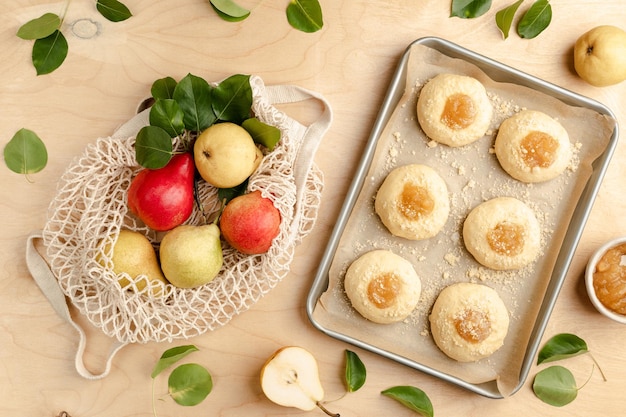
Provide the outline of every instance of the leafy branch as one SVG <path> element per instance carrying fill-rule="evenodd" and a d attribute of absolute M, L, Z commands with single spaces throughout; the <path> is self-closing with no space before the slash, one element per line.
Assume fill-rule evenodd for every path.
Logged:
<path fill-rule="evenodd" d="M 50 13 L 46 13 L 38 18 L 28 21 L 19 28 L 17 32 L 18 37 L 25 40 L 34 40 L 32 52 L 32 62 L 38 75 L 48 74 L 60 67 L 67 57 L 69 46 L 66 38 L 61 31 L 64 20 L 71 1 L 67 0 L 65 7 L 61 15 Z M 117 22 L 125 20 L 132 16 L 130 10 L 123 4 L 117 0 L 96 0 L 96 8 L 101 15 L 112 22 Z"/>

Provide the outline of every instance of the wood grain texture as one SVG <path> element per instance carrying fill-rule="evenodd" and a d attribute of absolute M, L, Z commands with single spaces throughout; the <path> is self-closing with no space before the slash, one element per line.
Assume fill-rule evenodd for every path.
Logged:
<path fill-rule="evenodd" d="M 604 383 L 588 355 L 577 357 L 567 363 L 580 385 L 593 374 L 573 404 L 558 409 L 544 404 L 535 397 L 529 385 L 538 368 L 534 366 L 524 387 L 510 399 L 490 400 L 323 335 L 309 323 L 304 308 L 307 292 L 401 52 L 411 41 L 424 36 L 438 36 L 604 103 L 617 114 L 620 124 L 626 126 L 626 83 L 606 88 L 592 88 L 573 73 L 572 44 L 583 31 L 600 24 L 624 25 L 626 14 L 621 0 L 552 1 L 553 21 L 549 28 L 535 40 L 524 40 L 513 34 L 504 42 L 494 22 L 495 12 L 509 3 L 495 0 L 491 12 L 477 20 L 467 21 L 448 17 L 450 2 L 441 0 L 345 1 L 321 1 L 325 20 L 324 30 L 308 35 L 291 29 L 283 15 L 287 2 L 240 0 L 240 4 L 255 9 L 248 20 L 231 24 L 218 19 L 206 0 L 126 0 L 134 15 L 127 21 L 113 24 L 100 19 L 91 2 L 71 2 L 64 26 L 69 41 L 69 55 L 62 67 L 50 75 L 36 76 L 30 61 L 31 43 L 15 37 L 19 25 L 46 12 L 60 13 L 65 5 L 62 1 L 7 0 L 0 16 L 0 137 L 4 144 L 23 126 L 36 131 L 48 146 L 50 159 L 46 170 L 27 179 L 0 167 L 0 214 L 3 232 L 0 238 L 0 412 L 7 417 L 56 416 L 64 409 L 71 417 L 152 416 L 151 369 L 164 349 L 191 342 L 201 349 L 188 359 L 205 365 L 212 374 L 216 385 L 207 400 L 197 407 L 180 407 L 164 396 L 166 379 L 159 376 L 155 385 L 157 414 L 162 417 L 219 416 L 223 417 L 317 415 L 274 406 L 261 393 L 258 381 L 260 368 L 274 349 L 294 343 L 309 348 L 318 359 L 329 407 L 344 416 L 414 416 L 412 412 L 379 393 L 392 385 L 415 385 L 429 394 L 438 416 L 494 417 L 539 416 L 622 416 L 626 403 L 623 393 L 626 382 L 626 328 L 597 314 L 586 295 L 581 274 L 592 251 L 609 238 L 626 234 L 626 201 L 623 197 L 623 180 L 626 175 L 626 149 L 620 144 L 609 168 L 546 332 L 546 337 L 567 331 L 583 337 L 608 377 Z M 44 225 L 47 206 L 54 194 L 57 181 L 68 163 L 96 138 L 109 135 L 133 114 L 155 79 L 166 76 L 181 77 L 190 72 L 216 81 L 235 73 L 259 74 L 267 84 L 296 84 L 322 93 L 332 104 L 335 118 L 315 160 L 326 175 L 323 203 L 315 229 L 298 248 L 290 275 L 250 310 L 221 329 L 189 341 L 128 346 L 118 354 L 109 377 L 95 381 L 83 380 L 74 369 L 74 354 L 78 339 L 73 329 L 58 318 L 28 273 L 24 259 L 26 236 Z M 343 352 L 346 347 L 356 351 L 367 366 L 368 381 L 360 391 L 343 396 Z M 86 362 L 94 371 L 101 367 L 110 341 L 90 327 Z M 91 19 L 99 24 L 99 35 L 86 40 L 71 34 L 71 25 L 81 19 Z M 317 109 L 302 105 L 287 108 L 294 117 L 311 121 Z"/>

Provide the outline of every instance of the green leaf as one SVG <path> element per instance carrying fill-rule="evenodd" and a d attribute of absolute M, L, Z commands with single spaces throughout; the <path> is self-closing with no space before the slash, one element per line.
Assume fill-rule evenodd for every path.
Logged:
<path fill-rule="evenodd" d="M 102 16 L 109 20 L 113 22 L 118 22 L 123 21 L 131 17 L 133 15 L 128 8 L 122 3 L 117 0 L 97 0 L 96 8 L 100 12 Z"/>
<path fill-rule="evenodd" d="M 210 126 L 216 121 L 216 117 L 212 109 L 211 102 L 211 86 L 204 79 L 188 73 L 175 87 L 173 97 L 178 103 L 184 114 L 184 124 L 187 129 L 193 131 L 200 132 Z"/>
<path fill-rule="evenodd" d="M 168 163 L 172 156 L 172 140 L 169 134 L 162 128 L 155 126 L 144 126 L 138 133 L 136 137 L 135 148 L 135 152 L 137 163 L 145 168 L 154 169 L 162 168 Z"/>
<path fill-rule="evenodd" d="M 4 152 L 5 163 L 10 170 L 16 173 L 23 174 L 32 174 L 40 171 L 47 165 L 48 156 L 46 146 L 36 133 L 30 130 L 23 128 L 16 132 L 10 141 L 5 145 Z"/>
<path fill-rule="evenodd" d="M 219 120 L 232 122 L 238 124 L 240 124 L 250 116 L 252 101 L 252 92 L 250 84 L 250 75 L 245 75 L 238 74 L 231 76 L 219 83 L 219 85 L 212 90 L 211 100 L 214 113 Z"/>
<path fill-rule="evenodd" d="M 565 333 L 556 335 L 547 341 L 540 351 L 538 355 L 537 365 L 548 362 L 556 361 L 588 352 L 588 348 L 586 342 L 576 335 Z"/>
<path fill-rule="evenodd" d="M 550 25 L 552 14 L 552 9 L 549 0 L 537 0 L 522 17 L 517 27 L 518 34 L 523 38 L 530 39 L 537 36 Z"/>
<path fill-rule="evenodd" d="M 428 396 L 420 389 L 412 386 L 396 386 L 383 391 L 380 393 L 396 400 L 408 408 L 426 417 L 433 417 L 434 413 L 432 404 Z"/>
<path fill-rule="evenodd" d="M 184 406 L 194 406 L 202 402 L 208 395 L 211 391 L 213 386 L 211 374 L 205 368 L 197 364 L 192 363 L 181 365 L 173 370 L 168 379 L 168 392 L 177 404 Z"/>
<path fill-rule="evenodd" d="M 223 20 L 234 22 L 241 21 L 245 19 L 250 15 L 250 11 L 240 6 L 231 0 L 210 0 L 212 7 Z"/>
<path fill-rule="evenodd" d="M 193 345 L 185 345 L 171 348 L 165 351 L 161 356 L 159 360 L 156 364 L 151 374 L 151 378 L 154 378 L 159 375 L 162 371 L 183 358 L 194 351 L 198 351 L 197 347 Z"/>
<path fill-rule="evenodd" d="M 56 30 L 47 37 L 35 40 L 32 52 L 32 61 L 38 75 L 42 75 L 50 73 L 57 69 L 63 62 L 67 56 L 68 48 L 68 44 L 66 38 L 59 30 Z"/>
<path fill-rule="evenodd" d="M 320 30 L 323 26 L 323 21 L 322 10 L 318 0 L 291 0 L 286 10 L 286 13 L 289 24 L 293 27 L 303 32 L 310 33 Z"/>
<path fill-rule="evenodd" d="M 243 183 L 235 187 L 229 188 L 222 188 L 218 189 L 218 198 L 223 204 L 227 204 L 231 200 L 238 196 L 245 194 L 248 184 L 248 178 Z"/>
<path fill-rule="evenodd" d="M 166 78 L 159 79 L 154 82 L 151 88 L 151 95 L 156 99 L 174 99 L 174 91 L 177 84 L 176 80 L 171 77 L 164 77 Z"/>
<path fill-rule="evenodd" d="M 497 27 L 499 28 L 502 34 L 504 39 L 508 38 L 513 19 L 519 7 L 523 2 L 525 0 L 519 0 L 509 6 L 502 9 L 497 12 L 495 18 Z"/>
<path fill-rule="evenodd" d="M 539 372 L 535 377 L 533 384 L 533 390 L 535 394 L 539 399 L 548 404 L 559 407 L 569 404 L 577 397 L 578 390 L 574 376 L 569 370 L 561 366 L 551 366 Z"/>
<path fill-rule="evenodd" d="M 457 17 L 466 19 L 479 17 L 486 13 L 490 9 L 492 4 L 492 0 L 453 0 L 451 6 L 451 12 L 450 17 Z"/>
<path fill-rule="evenodd" d="M 172 99 L 158 99 L 150 109 L 149 118 L 150 125 L 159 127 L 165 130 L 171 138 L 181 135 L 185 128 L 183 120 L 184 115 L 177 102 Z"/>
<path fill-rule="evenodd" d="M 46 13 L 41 16 L 26 23 L 18 29 L 17 36 L 26 40 L 34 40 L 44 38 L 50 35 L 60 28 L 61 24 L 61 20 L 58 15 L 51 13 Z"/>
<path fill-rule="evenodd" d="M 243 121 L 242 126 L 252 137 L 256 144 L 260 144 L 266 147 L 271 151 L 280 140 L 281 136 L 280 130 L 274 126 L 272 126 L 262 122 L 257 118 L 250 118 Z"/>
<path fill-rule="evenodd" d="M 345 380 L 347 388 L 349 392 L 355 392 L 363 386 L 366 380 L 366 370 L 365 366 L 356 353 L 349 350 L 345 350 L 346 363 L 345 372 Z"/>

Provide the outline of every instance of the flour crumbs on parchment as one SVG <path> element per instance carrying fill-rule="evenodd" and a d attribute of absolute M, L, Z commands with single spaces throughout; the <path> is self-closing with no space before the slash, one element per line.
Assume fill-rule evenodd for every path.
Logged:
<path fill-rule="evenodd" d="M 498 127 L 503 120 L 525 109 L 511 100 L 506 100 L 492 92 L 487 92 L 494 110 L 491 127 L 479 141 L 461 148 L 451 148 L 428 139 L 421 130 L 413 113 L 422 84 L 418 80 L 412 90 L 412 97 L 402 105 L 408 114 L 401 122 L 404 126 L 392 131 L 379 168 L 368 180 L 373 184 L 380 183 L 386 174 L 396 167 L 410 163 L 423 163 L 437 169 L 449 186 L 450 205 L 451 209 L 447 225 L 438 235 L 426 241 L 414 242 L 392 236 L 381 223 L 374 211 L 375 192 L 368 201 L 370 209 L 366 218 L 360 219 L 362 239 L 355 239 L 352 244 L 355 257 L 370 249 L 385 248 L 395 252 L 411 261 L 422 280 L 422 291 L 421 300 L 413 314 L 403 322 L 412 328 L 417 328 L 420 335 L 426 337 L 430 335 L 427 317 L 434 302 L 440 291 L 448 285 L 461 281 L 487 284 L 497 289 L 506 301 L 512 320 L 519 319 L 520 306 L 532 301 L 519 296 L 523 285 L 537 273 L 534 264 L 512 271 L 495 271 L 478 264 L 466 250 L 462 240 L 462 224 L 469 211 L 480 202 L 500 196 L 511 196 L 523 201 L 533 209 L 542 228 L 540 258 L 544 253 L 558 221 L 549 214 L 556 208 L 550 202 L 559 200 L 570 177 L 578 168 L 581 143 L 574 143 L 572 158 L 567 170 L 557 179 L 559 186 L 555 189 L 553 198 L 544 199 L 540 202 L 532 199 L 535 185 L 522 183 L 504 174 L 497 161 L 493 146 Z M 368 225 L 377 224 L 376 236 L 367 237 Z M 400 132 L 411 132 L 411 125 L 415 126 L 415 134 L 404 134 Z"/>

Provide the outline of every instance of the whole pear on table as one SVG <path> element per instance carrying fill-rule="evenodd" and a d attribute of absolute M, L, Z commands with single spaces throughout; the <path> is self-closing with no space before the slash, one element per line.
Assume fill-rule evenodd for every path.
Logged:
<path fill-rule="evenodd" d="M 626 31 L 618 27 L 610 25 L 602 25 L 593 28 L 579 37 L 574 46 L 574 58 L 575 70 L 582 79 L 592 85 L 600 87 L 616 84 L 626 80 Z"/>

